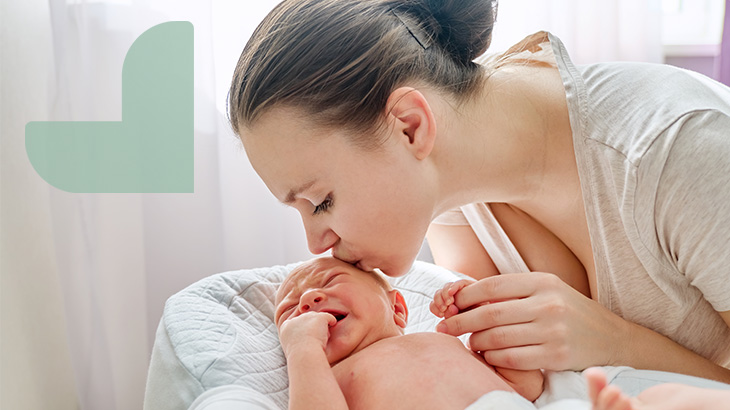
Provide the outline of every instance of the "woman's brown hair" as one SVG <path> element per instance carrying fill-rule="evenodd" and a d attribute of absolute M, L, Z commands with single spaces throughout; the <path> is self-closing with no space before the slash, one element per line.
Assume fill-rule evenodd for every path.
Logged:
<path fill-rule="evenodd" d="M 370 133 L 376 130 L 391 92 L 408 81 L 420 81 L 452 94 L 459 100 L 467 98 L 476 91 L 483 75 L 482 66 L 472 61 L 488 49 L 496 13 L 496 0 L 284 0 L 259 25 L 244 48 L 235 70 L 229 93 L 229 119 L 234 131 L 239 134 L 241 126 L 248 127 L 266 110 L 277 105 L 296 108 L 321 127 L 342 127 L 353 132 L 356 143 L 368 147 L 379 144 Z"/>

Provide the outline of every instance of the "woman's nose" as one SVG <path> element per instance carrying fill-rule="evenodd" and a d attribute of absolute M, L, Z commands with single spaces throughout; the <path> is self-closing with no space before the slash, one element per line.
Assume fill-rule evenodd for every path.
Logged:
<path fill-rule="evenodd" d="M 336 233 L 327 227 L 314 223 L 305 223 L 305 228 L 309 250 L 313 254 L 317 255 L 323 253 L 333 247 L 339 239 Z"/>
<path fill-rule="evenodd" d="M 302 313 L 307 312 L 315 308 L 319 304 L 326 300 L 326 295 L 320 291 L 315 289 L 310 289 L 303 293 L 300 299 L 299 308 Z"/>

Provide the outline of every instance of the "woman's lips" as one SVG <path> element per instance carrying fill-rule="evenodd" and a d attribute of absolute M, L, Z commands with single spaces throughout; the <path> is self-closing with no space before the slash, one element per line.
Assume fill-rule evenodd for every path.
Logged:
<path fill-rule="evenodd" d="M 345 252 L 338 251 L 332 251 L 332 256 L 344 262 L 354 266 L 361 270 L 366 271 L 371 271 L 372 268 L 366 264 L 364 264 L 362 259 L 353 258 L 347 256 L 352 256 Z"/>
<path fill-rule="evenodd" d="M 362 262 L 364 261 L 360 260 L 355 265 L 357 268 L 363 271 L 369 272 L 373 270 L 373 268 Z"/>

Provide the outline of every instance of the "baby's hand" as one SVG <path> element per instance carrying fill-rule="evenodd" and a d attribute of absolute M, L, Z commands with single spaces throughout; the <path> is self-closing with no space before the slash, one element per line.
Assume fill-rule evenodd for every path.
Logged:
<path fill-rule="evenodd" d="M 430 305 L 431 312 L 438 317 L 448 318 L 457 314 L 459 311 L 458 307 L 454 304 L 454 298 L 457 292 L 476 281 L 468 279 L 464 279 L 458 281 L 446 284 L 443 288 L 435 293 L 433 300 Z"/>
<path fill-rule="evenodd" d="M 285 356 L 289 357 L 290 352 L 296 348 L 303 348 L 307 349 L 320 348 L 324 351 L 330 336 L 329 327 L 334 326 L 337 322 L 336 318 L 331 314 L 323 312 L 308 312 L 296 317 L 285 320 L 281 325 L 279 329 L 279 337 Z"/>

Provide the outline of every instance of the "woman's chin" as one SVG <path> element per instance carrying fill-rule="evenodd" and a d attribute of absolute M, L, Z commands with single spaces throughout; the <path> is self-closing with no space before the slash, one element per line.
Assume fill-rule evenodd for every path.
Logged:
<path fill-rule="evenodd" d="M 416 258 L 407 263 L 399 264 L 394 264 L 384 265 L 378 268 L 382 273 L 389 277 L 397 278 L 403 276 L 410 271 L 412 265 Z"/>

